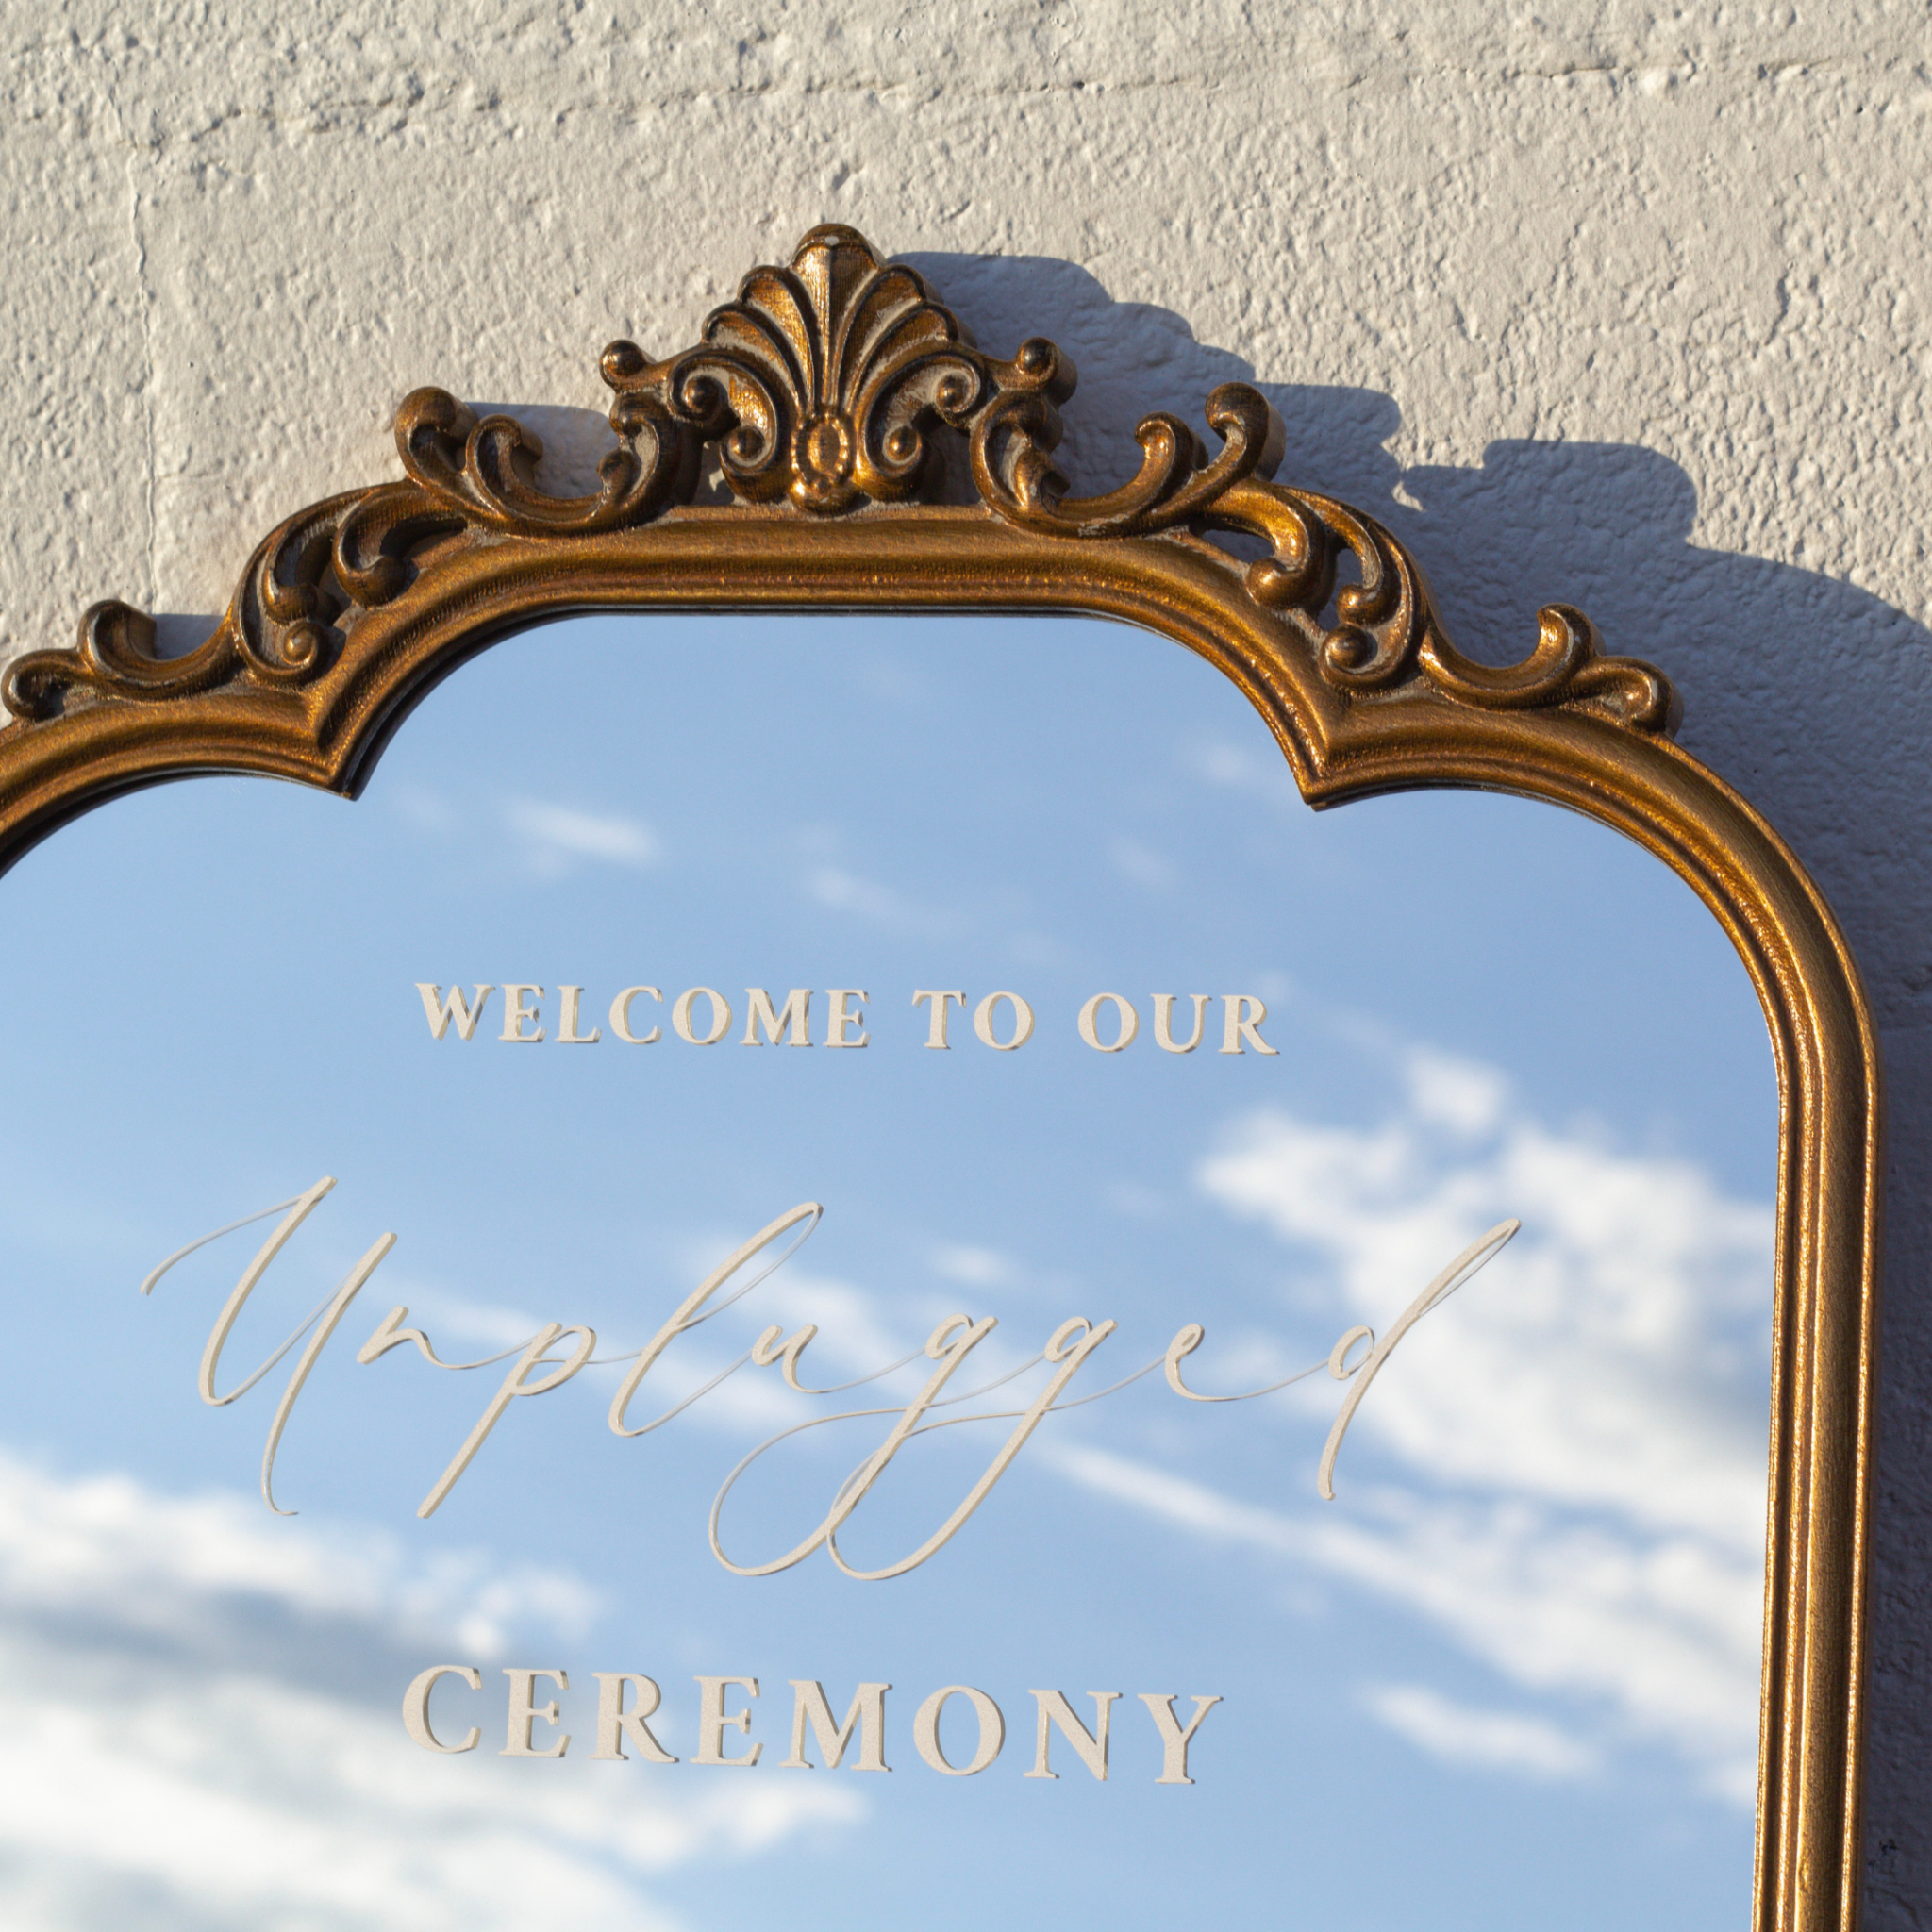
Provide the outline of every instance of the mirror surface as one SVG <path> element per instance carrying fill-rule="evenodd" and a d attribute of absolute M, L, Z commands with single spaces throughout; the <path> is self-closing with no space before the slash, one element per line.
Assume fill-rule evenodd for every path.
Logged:
<path fill-rule="evenodd" d="M 7 880 L 6 1299 L 20 1349 L 0 1450 L 0 1648 L 16 1707 L 0 1740 L 0 1914 L 32 1926 L 1083 1925 L 1268 1918 L 1341 1928 L 1707 1927 L 1747 1913 L 1756 1771 L 1776 1094 L 1760 1011 L 1730 943 L 1681 880 L 1599 825 L 1524 800 L 1437 791 L 1308 811 L 1261 722 L 1219 673 L 1159 638 L 1074 619 L 606 616 L 575 618 L 496 644 L 425 701 L 355 806 L 290 787 L 203 779 L 113 803 L 34 851 Z M 209 1334 L 253 1258 L 291 1212 L 299 1220 L 242 1305 L 201 1398 Z M 1521 1230 L 1403 1329 L 1445 1266 L 1510 1221 Z M 810 1203 L 703 1300 L 690 1298 L 743 1243 Z M 273 1422 L 293 1385 L 273 1468 L 273 1514 L 258 1483 Z M 816 1324 L 791 1369 L 749 1358 Z M 447 1663 L 426 1697 L 411 1738 L 405 1689 Z M 185 1243 L 280 1205 L 167 1268 Z M 236 1396 L 312 1311 L 321 1322 Z"/>

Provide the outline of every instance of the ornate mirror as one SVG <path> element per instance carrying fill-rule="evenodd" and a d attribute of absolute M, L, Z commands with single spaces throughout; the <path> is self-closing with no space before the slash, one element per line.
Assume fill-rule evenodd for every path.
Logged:
<path fill-rule="evenodd" d="M 17 1032 L 6 1191 L 14 1325 L 39 1344 L 0 1441 L 20 1896 L 50 1924 L 1147 1924 L 1302 1914 L 1341 1927 L 1587 1925 L 1852 1925 L 1861 1560 L 1873 1306 L 1876 1061 L 1856 976 L 1824 905 L 1761 819 L 1670 742 L 1670 687 L 1558 606 L 1513 669 L 1458 656 L 1410 558 L 1372 519 L 1274 480 L 1280 429 L 1253 391 L 1209 397 L 1212 454 L 1174 419 L 1143 422 L 1136 480 L 1083 500 L 1052 465 L 1073 372 L 1043 340 L 990 358 L 912 273 L 823 227 L 663 362 L 620 342 L 603 356 L 618 441 L 593 497 L 546 494 L 527 433 L 421 390 L 398 412 L 405 477 L 306 509 L 260 545 L 216 635 L 173 659 L 125 606 L 95 607 L 78 645 L 10 666 L 0 762 Z"/>

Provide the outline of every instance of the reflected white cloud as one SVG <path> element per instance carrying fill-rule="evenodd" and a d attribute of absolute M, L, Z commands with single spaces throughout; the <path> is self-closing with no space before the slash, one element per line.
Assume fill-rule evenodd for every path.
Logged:
<path fill-rule="evenodd" d="M 393 1301 L 408 1307 L 410 1325 L 426 1328 L 433 1341 L 480 1345 L 495 1351 L 523 1345 L 543 1326 L 543 1319 L 514 1307 L 484 1303 L 391 1274 L 388 1284 Z"/>
<path fill-rule="evenodd" d="M 844 1374 L 869 1373 L 898 1357 L 920 1340 L 884 1321 L 876 1298 L 845 1281 L 789 1267 L 759 1287 L 760 1320 L 772 1320 L 792 1331 L 810 1322 L 819 1330 L 809 1346 L 808 1359 L 831 1358 Z"/>
<path fill-rule="evenodd" d="M 1394 1685 L 1373 1688 L 1365 1700 L 1375 1716 L 1392 1730 L 1424 1751 L 1447 1763 L 1521 1772 L 1539 1778 L 1575 1777 L 1594 1768 L 1596 1757 L 1541 1720 L 1516 1714 L 1473 1708 L 1454 1703 L 1424 1685 Z"/>
<path fill-rule="evenodd" d="M 932 1258 L 933 1269 L 944 1278 L 959 1285 L 974 1288 L 998 1287 L 1009 1284 L 1016 1278 L 1017 1270 L 1010 1259 L 998 1252 L 982 1247 L 966 1245 L 949 1245 L 936 1249 Z"/>
<path fill-rule="evenodd" d="M 1299 796 L 1286 763 L 1278 757 L 1264 757 L 1249 747 L 1211 739 L 1192 745 L 1185 760 L 1194 774 L 1211 784 L 1285 806 L 1297 801 Z"/>
<path fill-rule="evenodd" d="M 1371 1130 L 1309 1124 L 1278 1109 L 1247 1117 L 1197 1173 L 1208 1195 L 1309 1255 L 1333 1289 L 1334 1317 L 1381 1324 L 1480 1228 L 1515 1215 L 1524 1229 L 1504 1255 L 1407 1339 L 1386 1374 L 1400 1377 L 1401 1401 L 1380 1387 L 1374 1420 L 1381 1443 L 1430 1478 L 1489 1486 L 1573 1507 L 1607 1507 L 1654 1530 L 1689 1530 L 1755 1559 L 1761 1547 L 1764 1501 L 1764 1401 L 1773 1222 L 1770 1207 L 1729 1198 L 1691 1161 L 1635 1156 L 1500 1108 L 1500 1089 L 1429 1055 L 1410 1066 L 1410 1107 Z"/>
<path fill-rule="evenodd" d="M 408 1573 L 364 1532 L 351 1540 L 285 1525 L 257 1528 L 241 1498 L 164 1496 L 124 1476 L 70 1480 L 0 1458 L 0 1673 L 35 1694 L 16 1697 L 0 1742 L 0 1920 L 12 1927 L 295 1925 L 425 1932 L 456 1924 L 491 1929 L 575 1923 L 658 1927 L 674 1922 L 652 1903 L 649 1876 L 706 1855 L 754 1852 L 802 1828 L 858 1818 L 863 1803 L 839 1787 L 683 1791 L 652 1784 L 641 1766 L 508 1765 L 488 1753 L 431 1762 L 408 1741 L 391 1702 L 368 1698 L 371 1682 L 398 1690 L 417 1660 L 394 1650 L 400 1634 L 425 1653 L 486 1660 L 511 1632 L 548 1650 L 584 1627 L 595 1599 L 567 1574 L 534 1571 L 491 1582 L 483 1567 Z"/>
<path fill-rule="evenodd" d="M 12 1613 L 64 1617 L 103 1614 L 108 1606 L 118 1628 L 180 1643 L 214 1627 L 209 1603 L 246 1598 L 290 1615 L 367 1622 L 400 1614 L 406 1635 L 425 1640 L 453 1630 L 482 1656 L 500 1653 L 512 1630 L 532 1623 L 569 1635 L 586 1630 L 601 1607 L 601 1594 L 566 1571 L 530 1566 L 500 1571 L 477 1557 L 446 1556 L 408 1566 L 391 1540 L 361 1529 L 352 1536 L 310 1524 L 287 1535 L 268 1523 L 257 1499 L 223 1494 L 180 1498 L 160 1496 L 125 1474 L 66 1479 L 0 1455 L 0 1599 Z"/>
<path fill-rule="evenodd" d="M 507 822 L 527 847 L 532 863 L 541 872 L 562 872 L 578 860 L 591 859 L 641 870 L 655 865 L 661 857 L 661 842 L 654 829 L 641 822 L 623 815 L 590 812 L 549 802 L 517 798 L 506 808 Z"/>
<path fill-rule="evenodd" d="M 1274 1509 L 1243 1503 L 1213 1489 L 1127 1457 L 1094 1448 L 1046 1442 L 1039 1452 L 1045 1459 L 1083 1486 L 1135 1507 L 1154 1516 L 1208 1538 L 1282 1555 L 1311 1554 L 1311 1541 L 1302 1526 Z"/>
<path fill-rule="evenodd" d="M 1769 1207 L 1729 1198 L 1692 1162 L 1632 1155 L 1582 1134 L 1561 1134 L 1514 1108 L 1507 1082 L 1489 1069 L 1419 1052 L 1408 1059 L 1407 1106 L 1374 1128 L 1331 1126 L 1274 1108 L 1241 1120 L 1195 1175 L 1210 1200 L 1264 1226 L 1306 1258 L 1322 1317 L 1383 1326 L 1472 1234 L 1511 1214 L 1524 1224 L 1515 1243 L 1405 1339 L 1362 1408 L 1339 1461 L 1333 1507 L 1296 1492 L 1258 1503 L 1114 1454 L 1069 1444 L 1050 1453 L 1072 1479 L 1202 1536 L 1307 1563 L 1408 1607 L 1519 1689 L 1557 1700 L 1526 1731 L 1453 1721 L 1452 1706 L 1388 1692 L 1377 1714 L 1423 1749 L 1546 1775 L 1587 1765 L 1597 1743 L 1661 1741 L 1685 1757 L 1708 1788 L 1744 1806 L 1754 1800 L 1765 1490 L 1764 1417 L 1773 1221 Z M 1325 1424 L 1338 1392 L 1321 1377 L 1295 1395 Z"/>
<path fill-rule="evenodd" d="M 1445 1126 L 1465 1135 L 1479 1135 L 1492 1130 L 1501 1120 L 1508 1098 L 1508 1082 L 1496 1069 L 1424 1047 L 1408 1055 L 1407 1073 L 1412 1108 L 1419 1120 Z"/>
<path fill-rule="evenodd" d="M 1115 872 L 1124 880 L 1151 891 L 1164 892 L 1172 890 L 1176 880 L 1174 866 L 1161 854 L 1141 843 L 1124 838 L 1114 841 L 1109 852 L 1110 862 Z"/>
<path fill-rule="evenodd" d="M 420 785 L 402 785 L 391 793 L 391 804 L 398 812 L 419 829 L 432 834 L 444 835 L 460 828 L 461 816 L 446 797 L 435 791 Z"/>
<path fill-rule="evenodd" d="M 908 915 L 897 896 L 883 886 L 834 867 L 822 867 L 814 869 L 808 880 L 808 891 L 819 903 L 835 909 L 855 911 L 885 924 L 905 924 Z"/>
<path fill-rule="evenodd" d="M 820 865 L 809 872 L 805 880 L 806 891 L 817 904 L 836 911 L 851 913 L 887 930 L 935 936 L 950 935 L 958 930 L 961 923 L 956 912 L 942 912 L 916 901 L 874 879 L 833 865 Z"/>

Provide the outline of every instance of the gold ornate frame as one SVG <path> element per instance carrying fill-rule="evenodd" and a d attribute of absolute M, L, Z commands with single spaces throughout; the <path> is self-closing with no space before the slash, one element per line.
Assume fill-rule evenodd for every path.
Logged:
<path fill-rule="evenodd" d="M 509 417 L 483 419 L 434 388 L 406 397 L 394 425 L 406 475 L 302 509 L 258 545 L 214 635 L 185 657 L 158 658 L 150 618 L 112 601 L 85 613 L 77 647 L 23 656 L 0 678 L 0 867 L 74 815 L 118 792 L 193 773 L 259 773 L 357 794 L 391 732 L 432 684 L 494 638 L 537 619 L 596 607 L 1075 609 L 1131 621 L 1191 647 L 1231 677 L 1267 721 L 1311 805 L 1430 785 L 1491 788 L 1559 802 L 1628 834 L 1686 878 L 1728 931 L 1757 988 L 1770 1028 L 1782 1095 L 1756 1913 L 1757 1932 L 1852 1932 L 1857 1918 L 1864 1599 L 1877 1303 L 1879 1066 L 1873 1024 L 1842 935 L 1794 857 L 1740 796 L 1669 741 L 1675 704 L 1664 675 L 1640 660 L 1604 656 L 1580 611 L 1545 608 L 1535 650 L 1509 670 L 1477 665 L 1449 645 L 1418 567 L 1387 529 L 1337 501 L 1271 482 L 1283 445 L 1279 421 L 1254 389 L 1224 384 L 1205 407 L 1222 445 L 1210 459 L 1187 425 L 1163 414 L 1140 424 L 1141 472 L 1109 494 L 1074 499 L 1052 459 L 1075 372 L 1049 341 L 1031 339 L 1007 362 L 986 356 L 909 268 L 882 263 L 853 229 L 824 225 L 803 238 L 789 267 L 757 268 L 687 351 L 658 362 L 621 341 L 601 357 L 617 440 L 593 496 L 556 498 L 535 481 L 541 445 Z M 972 500 L 944 503 L 947 441 L 964 438 Z M 1209 533 L 1241 533 L 1266 553 L 1244 564 Z"/>

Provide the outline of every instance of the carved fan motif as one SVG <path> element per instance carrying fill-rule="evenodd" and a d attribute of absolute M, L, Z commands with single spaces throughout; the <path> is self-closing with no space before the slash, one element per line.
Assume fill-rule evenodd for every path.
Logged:
<path fill-rule="evenodd" d="M 1532 654 L 1507 670 L 1477 665 L 1450 645 L 1416 564 L 1387 528 L 1335 500 L 1273 482 L 1285 441 L 1279 418 L 1253 387 L 1228 383 L 1208 396 L 1205 417 L 1221 446 L 1212 455 L 1179 418 L 1157 413 L 1138 425 L 1141 466 L 1132 481 L 1101 496 L 1075 499 L 1053 460 L 1076 373 L 1050 341 L 1029 339 L 1008 362 L 986 356 L 912 269 L 883 263 L 856 230 L 829 225 L 809 231 L 786 267 L 758 267 L 705 323 L 698 344 L 660 361 L 621 340 L 601 357 L 617 441 L 592 496 L 554 497 L 536 481 L 541 442 L 509 416 L 480 419 L 445 391 L 420 388 L 403 400 L 394 428 L 406 479 L 339 496 L 298 512 L 258 546 L 215 634 L 181 658 L 157 658 L 152 620 L 123 603 L 97 604 L 84 615 L 77 648 L 29 653 L 7 669 L 0 696 L 24 720 L 98 701 L 151 701 L 233 687 L 242 691 L 304 685 L 335 663 L 359 621 L 472 544 L 584 538 L 646 526 L 671 513 L 728 517 L 745 509 L 693 508 L 708 447 L 738 502 L 824 519 L 936 496 L 942 469 L 935 431 L 966 437 L 974 489 L 986 514 L 1068 541 L 1127 538 L 1193 542 L 1241 580 L 1336 691 L 1363 701 L 1415 691 L 1480 708 L 1579 708 L 1647 734 L 1670 729 L 1674 699 L 1664 675 L 1641 660 L 1603 656 L 1590 622 L 1572 607 L 1545 607 Z M 1262 539 L 1268 554 L 1246 566 L 1199 540 L 1216 530 Z M 1349 559 L 1357 580 L 1338 585 Z"/>
<path fill-rule="evenodd" d="M 790 268 L 760 267 L 744 280 L 739 298 L 708 317 L 700 344 L 657 364 L 627 341 L 606 349 L 601 368 L 624 405 L 658 405 L 718 449 L 724 474 L 741 499 L 762 502 L 786 496 L 808 513 L 835 513 L 865 500 L 895 501 L 916 496 L 931 477 L 926 428 L 934 420 L 963 429 L 987 394 L 1005 388 L 1033 390 L 1055 380 L 1051 344 L 1028 344 L 1048 358 L 1039 370 L 990 363 L 911 269 L 878 263 L 868 244 L 851 229 L 823 226 L 804 239 Z"/>

